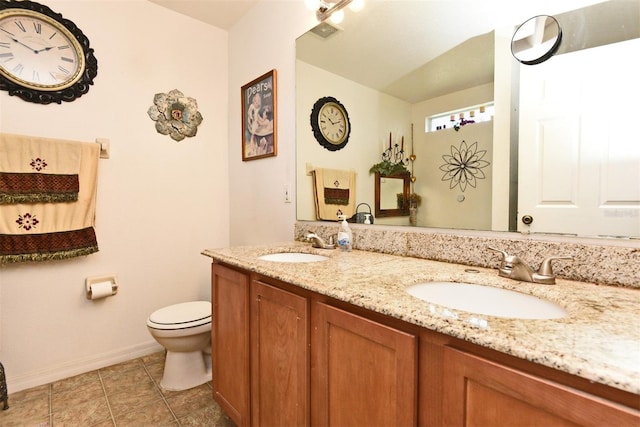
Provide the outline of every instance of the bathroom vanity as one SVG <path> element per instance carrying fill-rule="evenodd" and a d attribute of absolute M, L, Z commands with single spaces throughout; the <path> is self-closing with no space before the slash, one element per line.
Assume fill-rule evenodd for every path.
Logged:
<path fill-rule="evenodd" d="M 601 425 L 634 426 L 640 425 L 640 332 L 637 326 L 637 314 L 640 310 L 640 290 L 559 279 L 554 286 L 518 282 L 497 276 L 496 270 L 357 250 L 349 253 L 311 248 L 309 244 L 296 242 L 288 244 L 204 250 L 203 254 L 212 258 L 212 341 L 214 398 L 237 425 L 404 425 L 511 425 L 525 421 L 533 425 Z M 517 319 L 473 314 L 417 299 L 406 292 L 408 285 L 437 281 L 466 282 L 513 290 L 562 304 L 568 315 L 553 319 Z M 309 253 L 323 255 L 326 259 L 315 262 L 284 262 L 259 259 L 263 254 Z"/>

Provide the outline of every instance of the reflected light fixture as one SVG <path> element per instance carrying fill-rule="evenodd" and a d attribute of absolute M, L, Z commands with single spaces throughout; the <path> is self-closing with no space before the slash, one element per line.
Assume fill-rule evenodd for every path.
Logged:
<path fill-rule="evenodd" d="M 305 3 L 309 9 L 316 10 L 316 16 L 318 21 L 322 22 L 328 19 L 330 19 L 332 23 L 339 24 L 344 18 L 344 13 L 343 9 L 347 6 L 354 11 L 360 11 L 364 6 L 364 0 L 339 0 L 338 2 L 334 3 L 323 0 L 305 0 Z"/>

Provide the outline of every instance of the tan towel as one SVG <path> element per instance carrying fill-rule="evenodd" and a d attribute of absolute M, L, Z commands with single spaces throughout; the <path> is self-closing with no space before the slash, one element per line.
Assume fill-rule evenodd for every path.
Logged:
<path fill-rule="evenodd" d="M 95 143 L 77 143 L 80 153 L 79 183 L 80 189 L 77 201 L 64 203 L 0 204 L 0 263 L 28 261 L 38 261 L 69 258 L 93 253 L 98 251 L 97 241 L 94 228 L 95 222 L 95 206 L 97 190 L 97 174 L 100 146 Z"/>
<path fill-rule="evenodd" d="M 330 220 L 337 220 L 340 214 L 346 215 L 348 218 L 354 215 L 355 211 L 355 182 L 356 175 L 354 170 L 348 170 L 350 171 L 321 168 L 316 168 L 313 170 L 316 213 L 317 219 Z"/>
<path fill-rule="evenodd" d="M 15 203 L 64 202 L 77 200 L 79 188 L 80 146 L 75 142 L 28 136 L 7 134 L 0 133 L 0 204 Z"/>

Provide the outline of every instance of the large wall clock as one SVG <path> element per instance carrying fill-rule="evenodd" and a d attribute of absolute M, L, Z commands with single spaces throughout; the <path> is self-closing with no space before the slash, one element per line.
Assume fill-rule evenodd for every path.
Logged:
<path fill-rule="evenodd" d="M 310 119 L 314 136 L 319 143 L 325 148 L 331 151 L 336 151 L 342 149 L 347 143 L 351 132 L 349 117 L 346 108 L 336 99 L 332 97 L 324 97 L 317 100 L 313 107 Z"/>
<path fill-rule="evenodd" d="M 94 55 L 88 39 L 74 23 L 44 5 L 26 0 L 0 0 L 0 88 L 26 101 L 42 104 L 48 104 L 53 102 L 72 101 L 87 93 L 97 74 L 97 60 Z"/>

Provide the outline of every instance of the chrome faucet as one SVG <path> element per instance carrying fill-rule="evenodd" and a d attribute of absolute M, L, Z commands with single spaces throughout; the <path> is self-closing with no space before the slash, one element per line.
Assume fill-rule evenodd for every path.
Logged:
<path fill-rule="evenodd" d="M 312 232 L 309 231 L 306 237 L 306 241 L 311 241 L 312 247 L 316 248 L 327 249 L 334 249 L 335 245 L 332 241 L 333 239 L 331 238 L 329 243 L 327 243 L 320 237 L 316 234 Z"/>
<path fill-rule="evenodd" d="M 502 254 L 502 262 L 498 270 L 499 276 L 509 278 L 514 280 L 544 284 L 555 284 L 555 275 L 552 270 L 552 266 L 551 262 L 558 259 L 567 260 L 572 260 L 572 257 L 558 256 L 551 256 L 544 259 L 539 268 L 538 272 L 534 272 L 532 268 L 523 260 L 520 257 L 511 255 L 504 251 L 490 247 L 487 248 Z"/>

